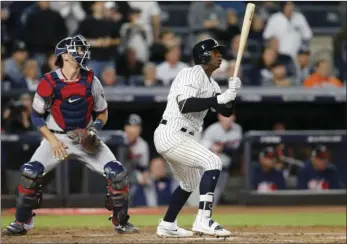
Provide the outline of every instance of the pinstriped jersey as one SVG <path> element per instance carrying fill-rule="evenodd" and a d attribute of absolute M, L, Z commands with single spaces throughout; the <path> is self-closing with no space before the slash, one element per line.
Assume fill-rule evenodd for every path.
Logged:
<path fill-rule="evenodd" d="M 163 115 L 163 119 L 165 119 L 177 125 L 177 127 L 186 127 L 194 131 L 202 131 L 203 121 L 209 109 L 199 112 L 197 112 L 182 114 L 178 106 L 178 102 L 191 97 L 202 98 L 208 98 L 214 96 L 218 93 L 221 93 L 220 87 L 216 81 L 212 78 L 207 76 L 203 69 L 199 64 L 189 68 L 182 69 L 172 83 L 168 97 L 167 105 Z"/>

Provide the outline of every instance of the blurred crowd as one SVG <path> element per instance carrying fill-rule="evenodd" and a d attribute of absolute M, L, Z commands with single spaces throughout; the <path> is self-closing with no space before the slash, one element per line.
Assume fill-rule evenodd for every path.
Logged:
<path fill-rule="evenodd" d="M 162 28 L 163 12 L 158 2 L 13 2 L 2 2 L 1 9 L 1 40 L 2 48 L 1 84 L 4 91 L 19 88 L 35 91 L 41 75 L 55 68 L 54 46 L 66 36 L 80 34 L 87 38 L 92 48 L 91 60 L 89 66 L 95 73 L 106 87 L 133 86 L 147 87 L 160 86 L 169 86 L 180 70 L 193 65 L 189 49 L 198 41 L 209 37 L 213 37 L 228 47 L 228 51 L 225 55 L 220 69 L 214 73 L 214 77 L 221 85 L 225 85 L 229 77 L 233 75 L 243 18 L 244 2 L 234 2 L 228 3 L 207 1 L 190 3 L 187 19 L 190 38 L 184 39 L 169 28 Z M 295 9 L 294 2 L 264 2 L 257 5 L 239 75 L 245 86 L 291 87 L 295 86 L 312 87 L 339 87 L 344 86 L 346 57 L 346 27 L 334 37 L 333 59 L 316 59 L 312 57 L 311 49 L 312 31 L 304 15 Z"/>

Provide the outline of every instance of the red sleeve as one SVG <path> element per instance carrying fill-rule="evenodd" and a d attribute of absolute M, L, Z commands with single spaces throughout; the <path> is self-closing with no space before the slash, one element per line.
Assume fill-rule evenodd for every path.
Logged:
<path fill-rule="evenodd" d="M 53 90 L 53 88 L 51 84 L 44 78 L 42 78 L 37 88 L 37 92 L 39 96 L 40 95 L 43 99 L 44 98 L 52 96 Z"/>

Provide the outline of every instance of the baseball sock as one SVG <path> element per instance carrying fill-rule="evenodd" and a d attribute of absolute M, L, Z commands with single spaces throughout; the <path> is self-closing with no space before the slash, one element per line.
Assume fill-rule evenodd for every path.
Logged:
<path fill-rule="evenodd" d="M 180 186 L 178 186 L 172 195 L 170 203 L 167 211 L 165 216 L 163 220 L 166 222 L 173 223 L 175 220 L 178 214 L 181 210 L 184 205 L 188 199 L 192 192 L 188 192 L 183 190 Z"/>
<path fill-rule="evenodd" d="M 209 171 L 205 171 L 201 179 L 200 184 L 200 199 L 198 216 L 202 216 L 209 217 L 209 219 L 212 215 L 212 210 L 214 198 L 214 193 L 218 180 L 220 174 L 220 170 L 207 170 Z"/>

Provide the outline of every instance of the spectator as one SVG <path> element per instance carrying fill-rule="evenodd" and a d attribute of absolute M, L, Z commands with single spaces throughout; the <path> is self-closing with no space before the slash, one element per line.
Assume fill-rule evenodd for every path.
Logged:
<path fill-rule="evenodd" d="M 175 42 L 180 43 L 180 40 L 173 32 L 169 31 L 162 31 L 159 37 L 160 39 L 161 40 L 157 43 L 153 43 L 153 44 L 150 48 L 150 56 L 149 60 L 157 64 L 162 62 L 165 61 L 165 53 L 167 52 L 167 48 Z"/>
<path fill-rule="evenodd" d="M 202 145 L 208 148 L 217 155 L 221 159 L 222 163 L 222 169 L 217 185 L 215 193 L 215 204 L 218 204 L 221 196 L 229 179 L 229 172 L 231 164 L 235 164 L 238 162 L 236 160 L 238 151 L 242 138 L 242 128 L 239 124 L 235 123 L 235 115 L 231 115 L 230 117 L 225 117 L 218 113 L 218 122 L 211 125 L 206 129 L 202 138 Z"/>
<path fill-rule="evenodd" d="M 11 89 L 11 85 L 13 82 L 10 78 L 6 73 L 5 66 L 5 62 L 1 62 L 1 87 L 2 91 L 9 91 Z"/>
<path fill-rule="evenodd" d="M 56 56 L 53 52 L 53 54 L 51 54 L 48 58 L 47 62 L 43 65 L 42 69 L 42 73 L 44 74 L 49 72 L 53 70 L 55 70 L 59 68 L 60 67 L 56 66 Z"/>
<path fill-rule="evenodd" d="M 105 2 L 104 6 L 105 8 L 105 14 L 106 18 L 117 23 L 122 21 L 123 19 L 123 14 L 119 12 L 118 6 L 115 2 L 109 1 L 110 2 Z"/>
<path fill-rule="evenodd" d="M 93 70 L 95 76 L 100 77 L 104 69 L 110 67 L 115 67 L 114 59 L 116 58 L 117 54 L 117 47 L 119 44 L 119 25 L 116 23 L 106 18 L 105 11 L 104 2 L 95 2 L 91 5 L 92 11 L 92 16 L 88 17 L 81 22 L 78 32 L 86 38 L 90 44 L 92 48 L 91 57 L 88 67 Z"/>
<path fill-rule="evenodd" d="M 144 24 L 140 22 L 140 9 L 131 9 L 129 18 L 131 22 L 123 24 L 120 31 L 121 39 L 121 43 L 122 49 L 131 48 L 135 50 L 137 57 L 140 61 L 145 62 L 149 59 L 149 55 L 150 39 L 149 34 L 150 34 L 148 25 L 144 25 Z"/>
<path fill-rule="evenodd" d="M 264 23 L 263 19 L 259 16 L 255 14 L 253 18 L 253 19 L 250 30 L 248 39 L 253 41 L 257 43 L 261 46 L 263 45 L 263 39 Z"/>
<path fill-rule="evenodd" d="M 331 73 L 329 61 L 325 59 L 321 59 L 316 62 L 316 63 L 314 67 L 314 72 L 304 81 L 303 86 L 307 88 L 313 88 L 322 87 L 320 88 L 329 87 L 335 87 L 335 88 L 343 86 L 342 82 L 337 78 L 329 75 Z"/>
<path fill-rule="evenodd" d="M 158 65 L 157 70 L 157 79 L 158 79 L 162 80 L 165 86 L 169 86 L 178 73 L 184 68 L 188 68 L 188 65 L 180 61 L 181 55 L 181 50 L 179 45 L 175 44 L 173 46 L 169 47 L 169 48 L 165 55 L 165 59 L 166 61 Z"/>
<path fill-rule="evenodd" d="M 288 76 L 296 76 L 296 66 L 294 60 L 291 56 L 284 54 L 279 53 L 279 42 L 277 38 L 275 37 L 271 37 L 267 42 L 267 47 L 269 47 L 276 51 L 277 53 L 277 60 L 285 65 L 286 68 L 288 73 Z M 298 84 L 300 84 L 299 82 Z"/>
<path fill-rule="evenodd" d="M 252 182 L 253 188 L 259 192 L 270 192 L 278 190 L 283 190 L 287 188 L 283 174 L 283 172 L 275 167 L 276 162 L 276 158 L 275 151 L 273 147 L 265 147 L 259 154 L 259 163 L 256 164 L 253 169 Z"/>
<path fill-rule="evenodd" d="M 121 80 L 118 80 L 117 76 L 116 69 L 112 67 L 106 67 L 103 71 L 101 77 L 102 85 L 103 83 L 104 87 L 114 87 L 123 86 L 124 84 L 125 83 Z"/>
<path fill-rule="evenodd" d="M 145 1 L 141 2 L 137 1 L 128 1 L 129 6 L 132 8 L 139 9 L 141 13 L 140 16 L 139 23 L 141 23 L 150 34 L 148 35 L 149 39 L 148 40 L 149 46 L 155 43 L 159 42 L 160 24 L 160 15 L 161 11 L 159 5 L 156 1 Z"/>
<path fill-rule="evenodd" d="M 6 74 L 12 83 L 11 84 L 11 88 L 14 89 L 22 88 L 22 89 L 26 88 L 23 71 L 26 59 L 27 59 L 28 55 L 28 54 L 25 43 L 21 41 L 15 41 L 13 45 L 13 50 L 12 55 L 9 59 L 5 60 L 5 68 Z"/>
<path fill-rule="evenodd" d="M 312 151 L 311 158 L 307 163 L 306 161 L 305 165 L 300 170 L 298 174 L 297 188 L 300 189 L 318 190 L 339 189 L 343 188 L 343 184 L 339 178 L 336 167 L 329 162 L 329 153 L 327 147 L 323 145 L 319 145 Z"/>
<path fill-rule="evenodd" d="M 227 27 L 226 38 L 224 38 L 224 42 L 226 43 L 230 43 L 230 42 L 235 36 L 240 34 L 241 32 L 239 25 L 239 21 L 237 13 L 233 10 L 235 9 L 228 9 L 227 14 Z"/>
<path fill-rule="evenodd" d="M 272 14 L 278 11 L 278 6 L 276 6 L 276 2 L 268 1 L 264 1 L 262 2 L 258 2 L 260 3 L 258 6 L 258 3 L 256 9 L 257 15 L 259 15 L 261 17 L 264 22 L 268 22 L 267 21 Z"/>
<path fill-rule="evenodd" d="M 192 31 L 194 35 L 199 35 L 199 34 L 207 32 L 215 38 L 218 39 L 222 39 L 225 34 L 227 27 L 226 15 L 222 7 L 216 4 L 212 1 L 206 1 L 202 2 L 193 2 L 191 3 L 188 15 L 188 20 L 190 31 Z"/>
<path fill-rule="evenodd" d="M 156 67 L 155 65 L 151 63 L 148 63 L 144 66 L 143 71 L 143 78 L 144 76 L 143 82 L 145 82 L 141 85 L 144 85 L 146 87 L 161 86 L 163 85 L 162 81 L 157 79 L 156 76 Z"/>
<path fill-rule="evenodd" d="M 178 184 L 173 178 L 169 176 L 165 167 L 165 161 L 160 157 L 152 159 L 150 166 L 150 174 L 147 173 L 143 181 L 139 183 L 132 187 L 132 206 L 149 206 L 151 207 L 167 205 L 170 203 L 171 196 Z"/>
<path fill-rule="evenodd" d="M 30 91 L 36 91 L 36 89 L 40 81 L 39 72 L 39 68 L 36 60 L 28 60 L 25 64 L 24 70 L 24 74 L 27 87 Z"/>
<path fill-rule="evenodd" d="M 252 83 L 250 84 L 255 85 L 272 84 L 273 78 L 273 74 L 271 70 L 272 65 L 276 62 L 277 58 L 277 52 L 271 48 L 265 48 L 260 59 L 259 60 L 257 66 L 253 68 L 250 79 Z"/>
<path fill-rule="evenodd" d="M 143 184 L 146 180 L 148 175 L 145 175 L 148 173 L 149 161 L 149 148 L 147 142 L 140 136 L 142 131 L 142 120 L 140 116 L 136 114 L 131 114 L 127 119 L 124 126 L 124 131 L 128 144 L 129 150 L 124 164 L 129 171 L 131 175 L 129 177 L 129 181 L 134 184 L 136 183 Z"/>
<path fill-rule="evenodd" d="M 118 67 L 118 74 L 123 77 L 128 81 L 131 76 L 138 76 L 142 75 L 143 65 L 143 63 L 137 59 L 137 55 L 135 50 L 130 47 L 126 49 L 125 54 L 126 55 L 122 55 L 123 59 L 119 62 Z"/>
<path fill-rule="evenodd" d="M 4 122 L 4 126 L 6 133 L 25 133 L 25 132 L 33 130 L 30 115 L 32 108 L 32 97 L 28 94 L 22 94 L 19 99 L 18 101 L 11 101 L 9 105 L 4 111 L 3 116 Z"/>
<path fill-rule="evenodd" d="M 288 87 L 293 85 L 293 81 L 287 77 L 287 73 L 286 68 L 283 64 L 279 62 L 275 62 L 271 67 L 271 70 L 273 78 L 272 83 L 263 83 L 263 86 L 269 86 L 284 87 Z"/>
<path fill-rule="evenodd" d="M 310 52 L 311 51 L 302 49 L 298 52 L 296 61 L 297 65 L 297 74 L 296 76 L 298 85 L 302 85 L 302 84 L 310 74 L 311 71 L 310 66 Z"/>
<path fill-rule="evenodd" d="M 80 2 L 74 1 L 60 1 L 58 2 L 50 2 L 50 8 L 55 11 L 58 12 L 65 21 L 66 26 L 68 30 L 68 36 L 73 35 L 76 31 L 78 27 L 80 22 L 85 19 L 86 15 L 86 14 L 83 9 Z"/>
<path fill-rule="evenodd" d="M 229 52 L 228 50 L 227 54 L 226 52 L 225 59 L 229 61 L 235 59 L 236 61 L 240 40 L 240 36 L 239 34 L 235 36 L 234 37 L 231 41 L 230 46 Z M 248 64 L 250 61 L 250 54 L 245 50 L 242 57 L 242 64 Z"/>
<path fill-rule="evenodd" d="M 55 47 L 58 42 L 62 39 L 67 36 L 67 31 L 66 26 L 64 20 L 60 15 L 60 14 L 50 9 L 50 2 L 41 1 L 37 3 L 39 7 L 37 11 L 32 11 L 28 16 L 25 26 L 23 36 L 26 43 L 31 56 L 38 62 L 40 68 L 43 66 L 47 58 L 47 54 L 51 52 Z"/>
<path fill-rule="evenodd" d="M 339 33 L 338 32 L 334 38 L 333 46 L 334 60 L 334 64 L 337 69 L 339 73 L 338 78 L 344 82 L 346 82 L 347 76 L 346 65 L 347 67 L 347 26 L 346 24 L 342 30 Z"/>
<path fill-rule="evenodd" d="M 294 60 L 299 49 L 303 47 L 309 48 L 309 42 L 312 37 L 312 32 L 305 18 L 302 14 L 298 12 L 294 12 L 294 7 L 295 7 L 293 2 L 281 2 L 282 7 L 282 11 L 274 14 L 270 17 L 267 23 L 263 34 L 263 38 L 267 40 L 273 37 L 277 37 L 279 41 L 279 53 L 289 55 Z"/>

